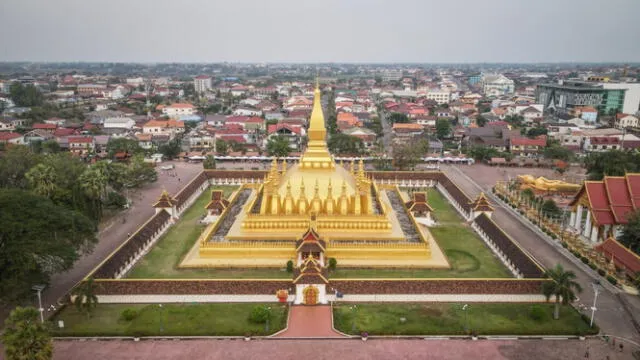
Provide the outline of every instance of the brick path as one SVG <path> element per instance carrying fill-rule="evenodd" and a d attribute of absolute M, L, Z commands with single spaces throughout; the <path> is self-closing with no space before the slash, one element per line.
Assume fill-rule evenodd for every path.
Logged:
<path fill-rule="evenodd" d="M 465 340 L 428 340 L 370 339 L 366 342 L 355 340 L 254 340 L 247 342 L 240 340 L 161 340 L 134 342 L 130 341 L 55 341 L 54 360 L 104 360 L 149 359 L 159 360 L 192 359 L 204 360 L 217 359 L 232 359 L 236 360 L 249 359 L 281 360 L 296 359 L 348 359 L 352 360 L 371 359 L 447 359 L 502 360 L 508 359 L 527 360 L 583 359 L 586 351 L 589 350 L 589 359 L 605 359 L 608 355 L 610 360 L 633 359 L 630 352 L 632 345 L 626 345 L 622 353 L 612 349 L 602 341 L 595 339 L 585 341 L 573 340 L 481 340 L 477 341 Z M 3 359 L 3 350 L 0 344 L 0 359 Z"/>
<path fill-rule="evenodd" d="M 330 306 L 311 306 L 295 305 L 290 308 L 290 313 L 288 327 L 283 333 L 277 335 L 277 337 L 343 337 L 332 329 L 332 315 Z"/>

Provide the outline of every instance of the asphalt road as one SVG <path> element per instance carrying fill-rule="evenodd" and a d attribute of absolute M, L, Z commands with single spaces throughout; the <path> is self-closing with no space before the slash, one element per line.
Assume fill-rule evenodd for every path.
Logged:
<path fill-rule="evenodd" d="M 573 271 L 577 275 L 577 279 L 583 288 L 583 292 L 579 296 L 576 307 L 582 304 L 588 309 L 593 305 L 594 295 L 592 284 L 595 280 L 603 280 L 590 270 L 586 270 L 581 263 L 577 265 L 570 256 L 565 256 L 562 252 L 562 247 L 557 244 L 553 245 L 544 240 L 531 228 L 523 223 L 511 212 L 493 200 L 493 204 L 495 208 L 492 218 L 496 223 L 544 266 L 552 267 L 560 263 L 565 269 Z M 619 299 L 618 294 L 610 291 L 606 286 L 598 295 L 595 318 L 596 323 L 600 326 L 602 333 L 609 334 L 640 341 L 640 335 L 631 322 L 629 313 L 625 310 Z M 471 179 L 481 178 L 486 179 L 486 171 L 496 171 L 495 169 L 482 166 L 460 166 L 444 165 L 440 167 L 469 197 L 474 198 L 482 191 L 491 197 L 490 190 L 492 186 L 490 183 L 480 184 Z M 633 310 L 638 314 L 639 309 L 633 305 Z M 590 315 L 591 311 L 585 310 L 586 314 Z M 522 169 L 523 173 L 529 169 Z"/>

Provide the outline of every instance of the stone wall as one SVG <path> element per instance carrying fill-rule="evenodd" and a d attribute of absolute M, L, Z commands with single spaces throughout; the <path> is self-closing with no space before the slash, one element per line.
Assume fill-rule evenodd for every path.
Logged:
<path fill-rule="evenodd" d="M 375 279 L 369 280 L 329 279 L 328 291 L 333 293 L 334 289 L 346 294 L 530 294 L 535 295 L 540 294 L 542 283 L 547 280 L 483 279 Z M 96 295 L 151 295 L 155 294 L 172 295 L 259 295 L 275 294 L 278 289 L 293 289 L 292 280 L 228 280 L 96 280 Z"/>
<path fill-rule="evenodd" d="M 496 254 L 502 259 L 506 266 L 516 273 L 516 276 L 527 278 L 540 278 L 544 276 L 542 268 L 521 248 L 497 225 L 485 214 L 481 214 L 475 218 L 472 224 L 474 229 Z"/>

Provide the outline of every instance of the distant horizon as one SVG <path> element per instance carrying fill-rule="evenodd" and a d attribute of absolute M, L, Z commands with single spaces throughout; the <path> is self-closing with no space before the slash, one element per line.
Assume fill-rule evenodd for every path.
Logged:
<path fill-rule="evenodd" d="M 288 0 L 257 1 L 187 0 L 113 0 L 106 2 L 70 0 L 1 0 L 0 5 L 0 22 L 6 30 L 0 41 L 0 61 L 21 62 L 177 63 L 271 63 L 430 64 L 578 64 L 640 63 L 640 27 L 636 18 L 640 10 L 640 0 L 539 0 L 533 3 L 510 0 L 493 0 L 450 2 L 430 0 L 326 0 L 315 2 Z"/>
<path fill-rule="evenodd" d="M 153 65 L 169 64 L 210 65 L 226 64 L 237 65 L 563 65 L 567 64 L 584 65 L 619 65 L 640 66 L 640 61 L 575 61 L 537 62 L 372 62 L 353 62 L 349 61 L 327 62 L 310 62 L 306 61 L 302 62 L 286 61 L 210 61 L 206 62 L 196 61 L 125 61 L 81 60 L 77 61 L 65 60 L 54 61 L 44 60 L 0 60 L 0 64 L 16 64 L 20 63 L 39 64 L 63 64 L 67 63 L 88 64 L 130 64 Z"/>

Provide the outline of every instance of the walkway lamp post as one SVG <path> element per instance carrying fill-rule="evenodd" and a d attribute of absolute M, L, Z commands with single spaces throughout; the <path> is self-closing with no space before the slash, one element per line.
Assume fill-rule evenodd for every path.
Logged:
<path fill-rule="evenodd" d="M 161 332 L 165 331 L 164 330 L 163 317 L 163 306 L 162 304 L 158 304 L 159 312 L 160 331 Z"/>
<path fill-rule="evenodd" d="M 37 292 L 38 302 L 39 306 L 38 310 L 40 314 L 40 317 L 41 323 L 44 323 L 44 319 L 43 312 L 44 314 L 44 309 L 42 305 L 41 293 L 44 289 L 46 285 L 33 285 L 31 289 Z"/>
<path fill-rule="evenodd" d="M 350 311 L 351 310 L 353 315 L 352 316 L 352 327 L 351 332 L 354 333 L 355 333 L 356 323 L 355 324 L 356 317 L 355 313 L 356 314 L 357 307 L 358 306 L 354 305 L 350 307 Z"/>
<path fill-rule="evenodd" d="M 594 298 L 593 306 L 591 307 L 592 313 L 591 311 L 590 327 L 593 327 L 594 316 L 597 309 L 596 307 L 596 303 L 598 295 L 601 290 L 601 286 L 599 280 L 597 280 L 592 283 L 593 290 L 595 295 Z"/>
<path fill-rule="evenodd" d="M 270 329 L 270 323 L 271 311 L 271 307 L 267 307 L 268 313 L 268 315 L 266 319 L 265 328 L 265 332 L 268 333 Z"/>
<path fill-rule="evenodd" d="M 465 328 L 464 326 L 465 333 L 468 332 L 468 318 L 467 314 L 468 304 L 464 304 L 462 308 L 463 312 L 464 312 L 465 322 Z"/>

